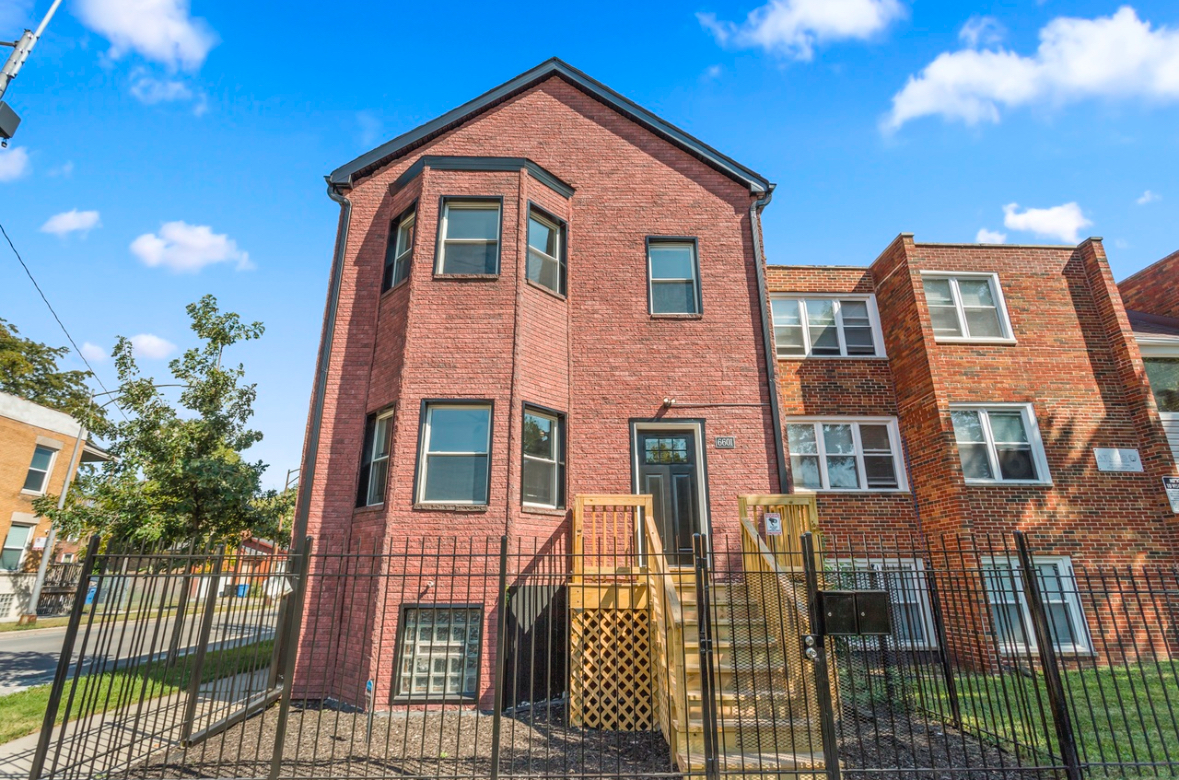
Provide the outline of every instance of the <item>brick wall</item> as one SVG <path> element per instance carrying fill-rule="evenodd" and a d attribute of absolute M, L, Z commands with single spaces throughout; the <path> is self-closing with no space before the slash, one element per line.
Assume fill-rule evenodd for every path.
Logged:
<path fill-rule="evenodd" d="M 1126 309 L 1170 317 L 1179 317 L 1179 250 L 1125 279 L 1117 285 Z"/>

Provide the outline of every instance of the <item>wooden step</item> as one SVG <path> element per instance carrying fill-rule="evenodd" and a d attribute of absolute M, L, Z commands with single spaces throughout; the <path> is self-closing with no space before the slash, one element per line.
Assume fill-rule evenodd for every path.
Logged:
<path fill-rule="evenodd" d="M 720 771 L 725 773 L 726 778 L 733 778 L 743 771 L 750 772 L 753 777 L 771 777 L 774 770 L 792 772 L 787 776 L 793 780 L 817 780 L 826 776 L 822 771 L 825 765 L 822 753 L 779 753 L 757 752 L 731 752 L 723 751 L 717 758 L 717 764 Z M 676 761 L 679 771 L 697 773 L 705 768 L 703 754 L 693 751 L 690 755 L 682 752 L 676 754 Z M 819 770 L 818 774 L 794 774 L 793 770 Z"/>

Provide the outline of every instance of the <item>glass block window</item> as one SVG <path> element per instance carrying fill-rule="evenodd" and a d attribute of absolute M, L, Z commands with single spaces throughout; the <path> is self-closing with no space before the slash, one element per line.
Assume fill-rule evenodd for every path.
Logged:
<path fill-rule="evenodd" d="M 398 672 L 396 693 L 398 697 L 430 699 L 469 699 L 478 696 L 478 684 L 482 623 L 482 609 L 478 607 L 436 607 L 408 607 L 403 610 L 400 630 Z"/>
<path fill-rule="evenodd" d="M 883 341 L 876 315 L 874 300 L 870 296 L 859 298 L 809 298 L 775 297 L 770 301 L 777 355 L 781 358 L 800 357 L 870 357 L 883 356 Z"/>
<path fill-rule="evenodd" d="M 847 418 L 804 419 L 796 418 L 788 422 L 787 431 L 792 473 L 796 487 L 811 490 L 904 490 L 903 464 L 900 459 L 899 437 L 895 419 L 856 420 Z"/>
<path fill-rule="evenodd" d="M 997 276 L 991 274 L 961 275 L 922 274 L 923 286 L 935 339 L 951 341 L 989 341 L 1010 339 L 1012 335 Z"/>
<path fill-rule="evenodd" d="M 951 417 L 964 476 L 968 482 L 1047 482 L 1046 460 L 1030 407 L 1024 406 L 951 408 Z"/>
<path fill-rule="evenodd" d="M 658 239 L 649 239 L 648 250 L 650 313 L 655 314 L 697 314 L 701 312 L 700 290 L 695 242 Z"/>

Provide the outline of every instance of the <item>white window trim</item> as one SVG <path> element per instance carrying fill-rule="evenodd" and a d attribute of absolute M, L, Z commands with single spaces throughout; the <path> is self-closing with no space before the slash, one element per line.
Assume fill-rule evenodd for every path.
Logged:
<path fill-rule="evenodd" d="M 492 407 L 491 403 L 465 403 L 429 402 L 426 406 L 418 464 L 418 483 L 416 487 L 416 503 L 420 505 L 451 505 L 490 506 L 491 441 L 493 433 L 492 426 L 493 422 Z M 484 501 L 458 500 L 451 499 L 441 500 L 425 500 L 425 491 L 429 460 L 431 454 L 446 456 L 484 456 L 487 461 L 486 477 L 487 483 L 487 495 Z M 433 412 L 437 409 L 486 409 L 488 414 L 487 444 L 482 452 L 471 451 L 452 451 L 432 453 L 429 449 L 431 438 L 431 424 Z"/>
<path fill-rule="evenodd" d="M 857 558 L 827 558 L 826 563 L 834 565 L 836 572 L 857 573 L 861 572 L 885 575 L 895 573 L 883 571 L 883 567 L 888 566 L 900 567 L 906 575 L 910 576 L 916 588 L 916 604 L 918 605 L 926 642 L 903 641 L 893 636 L 888 637 L 897 647 L 908 649 L 935 649 L 937 645 L 937 635 L 932 608 L 930 604 L 923 559 L 917 558 Z"/>
<path fill-rule="evenodd" d="M 775 354 L 778 360 L 805 360 L 809 359 L 838 360 L 887 360 L 882 328 L 875 294 L 795 293 L 779 294 L 770 295 L 772 300 L 792 300 L 800 302 L 800 316 L 805 353 L 801 355 L 779 355 L 775 340 Z M 835 300 L 836 325 L 841 355 L 813 355 L 805 307 L 805 300 Z M 847 355 L 840 300 L 866 301 L 876 355 Z M 773 322 L 772 305 L 771 305 L 771 329 L 772 335 L 777 325 Z"/>
<path fill-rule="evenodd" d="M 392 419 L 394 414 L 393 409 L 375 416 L 374 421 L 372 448 L 368 454 L 369 458 L 368 466 L 369 470 L 365 507 L 382 506 L 385 502 L 385 495 L 388 491 L 390 472 L 388 465 L 391 461 L 392 445 Z M 386 478 L 384 492 L 375 502 L 373 498 L 372 466 L 378 462 L 383 460 L 386 464 Z M 376 435 L 377 427 L 385 420 L 389 421 L 387 435 L 389 439 L 389 452 L 380 458 L 376 457 L 377 436 Z"/>
<path fill-rule="evenodd" d="M 799 416 L 785 418 L 785 424 L 852 424 L 853 439 L 857 464 L 857 474 L 863 485 L 867 484 L 863 449 L 858 424 L 885 424 L 888 429 L 898 484 L 897 488 L 809 488 L 796 485 L 794 491 L 800 493 L 843 493 L 847 494 L 902 493 L 909 493 L 903 446 L 899 432 L 897 417 L 883 416 Z M 816 436 L 821 480 L 828 485 L 826 452 L 821 430 L 816 428 Z"/>
<path fill-rule="evenodd" d="M 694 432 L 697 478 L 698 505 L 700 508 L 698 533 L 706 533 L 711 527 L 709 505 L 707 501 L 707 470 L 702 425 L 699 421 L 677 420 L 671 420 L 664 422 L 637 422 L 632 425 L 631 443 L 632 457 L 632 487 L 635 494 L 639 492 L 638 480 L 641 469 L 639 441 L 639 433 L 645 431 L 666 431 L 689 430 Z M 639 536 L 640 549 L 645 543 L 646 535 L 642 532 Z"/>
<path fill-rule="evenodd" d="M 502 203 L 499 199 L 473 198 L 468 199 L 461 197 L 444 197 L 439 242 L 440 246 L 435 273 L 439 275 L 451 275 L 457 273 L 446 270 L 446 252 L 448 244 L 458 244 L 481 245 L 494 244 L 496 248 L 495 270 L 491 272 L 483 272 L 476 275 L 498 275 L 501 269 L 502 235 Z M 496 228 L 496 237 L 492 239 L 457 239 L 448 237 L 449 219 L 450 209 L 454 206 L 459 206 L 460 210 L 493 210 L 497 213 Z"/>
<path fill-rule="evenodd" d="M 526 256 L 525 273 L 527 278 L 527 258 L 535 254 L 542 263 L 551 263 L 556 266 L 557 289 L 553 289 L 538 281 L 529 278 L 528 281 L 541 286 L 559 295 L 564 295 L 564 283 L 561 256 L 564 238 L 562 225 L 544 215 L 534 208 L 529 211 L 529 222 L 535 220 L 552 230 L 556 237 L 556 255 L 551 255 L 541 250 L 534 248 L 528 240 L 527 233 L 525 238 L 526 250 Z"/>
<path fill-rule="evenodd" d="M 654 236 L 648 238 L 646 245 L 648 286 L 648 314 L 657 317 L 668 317 L 701 316 L 703 312 L 702 289 L 698 242 L 690 238 L 686 239 Z M 665 278 L 656 280 L 653 276 L 651 249 L 656 246 L 688 246 L 692 252 L 691 277 Z M 654 287 L 659 282 L 683 282 L 690 280 L 693 284 L 695 310 L 691 312 L 654 312 Z"/>
<path fill-rule="evenodd" d="M 1065 583 L 1064 602 L 1073 620 L 1078 638 L 1084 641 L 1086 645 L 1058 645 L 1057 652 L 1073 655 L 1089 654 L 1093 652 L 1093 641 L 1083 608 L 1077 596 L 1077 585 L 1070 556 L 1034 556 L 1032 560 L 1033 565 L 1051 564 L 1056 566 L 1058 576 Z M 988 565 L 1004 564 L 1009 566 L 1018 589 L 1013 595 L 1017 600 L 1023 619 L 1023 630 L 1029 642 L 1025 643 L 1005 639 L 999 635 L 997 627 L 992 626 L 996 642 L 1004 653 L 1034 652 L 1038 650 L 1021 566 L 1018 559 L 1013 557 L 981 557 L 980 561 L 983 575 L 985 579 Z M 993 604 L 991 591 L 984 586 L 984 594 L 989 609 Z M 992 613 L 987 616 L 993 621 L 994 617 Z"/>
<path fill-rule="evenodd" d="M 10 525 L 10 530 L 16 527 L 27 528 L 29 532 L 25 542 L 21 550 L 21 554 L 14 569 L 0 569 L 0 572 L 19 572 L 21 569 L 29 553 L 36 533 L 36 524 L 13 521 Z M 7 547 L 7 531 L 4 539 L 0 541 L 0 551 L 7 550 L 15 550 L 15 547 Z"/>
<path fill-rule="evenodd" d="M 995 477 L 991 479 L 968 478 L 964 476 L 964 480 L 967 484 L 978 485 L 1028 485 L 1047 486 L 1053 484 L 1044 446 L 1033 406 L 1029 403 L 952 403 L 949 407 L 951 413 L 955 411 L 1021 411 L 1037 473 L 1042 476 L 1035 480 L 1007 480 L 1001 478 L 995 441 L 988 415 L 981 415 L 980 420 L 985 440 L 991 472 Z M 951 418 L 951 432 L 953 432 L 953 423 Z M 955 450 L 958 442 L 955 437 Z"/>
<path fill-rule="evenodd" d="M 29 490 L 22 487 L 20 494 L 30 496 L 44 496 L 48 491 L 52 476 L 60 450 L 42 443 L 36 443 L 34 451 L 35 456 L 36 447 L 52 450 L 50 461 L 46 470 L 41 490 Z M 25 478 L 27 479 L 28 472 L 34 470 L 32 466 L 32 459 L 25 471 Z"/>
<path fill-rule="evenodd" d="M 1001 284 L 997 273 L 985 272 L 969 272 L 922 270 L 920 274 L 923 281 L 927 278 L 950 280 L 951 293 L 960 326 L 965 333 L 968 328 L 958 286 L 953 280 L 961 278 L 988 279 L 995 302 L 1000 326 L 1004 335 L 1000 337 L 949 336 L 935 335 L 935 343 L 995 344 L 1000 345 L 1017 344 L 1011 324 Z M 926 307 L 928 315 L 929 304 L 927 300 Z"/>
<path fill-rule="evenodd" d="M 550 504 L 539 503 L 522 500 L 522 505 L 526 507 L 549 509 L 556 509 L 560 507 L 561 485 L 562 480 L 561 451 L 561 419 L 555 414 L 543 411 L 533 407 L 525 407 L 524 415 L 531 415 L 544 418 L 552 422 L 553 438 L 553 456 L 551 460 L 522 453 L 523 460 L 553 465 L 553 489 L 554 503 Z"/>

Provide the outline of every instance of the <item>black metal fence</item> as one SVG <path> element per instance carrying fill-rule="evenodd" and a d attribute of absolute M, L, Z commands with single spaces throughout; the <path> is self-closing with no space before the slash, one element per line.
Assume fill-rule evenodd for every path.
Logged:
<path fill-rule="evenodd" d="M 1086 560 L 1067 540 L 1004 536 L 789 539 L 765 536 L 760 524 L 737 534 L 699 540 L 693 566 L 670 565 L 632 529 L 633 544 L 579 548 L 563 540 L 417 539 L 339 547 L 324 539 L 248 562 L 234 551 L 193 544 L 181 550 L 99 551 L 91 542 L 45 727 L 28 777 L 437 778 L 560 777 L 991 778 L 1151 778 L 1179 776 L 1179 567 L 1106 564 Z"/>

